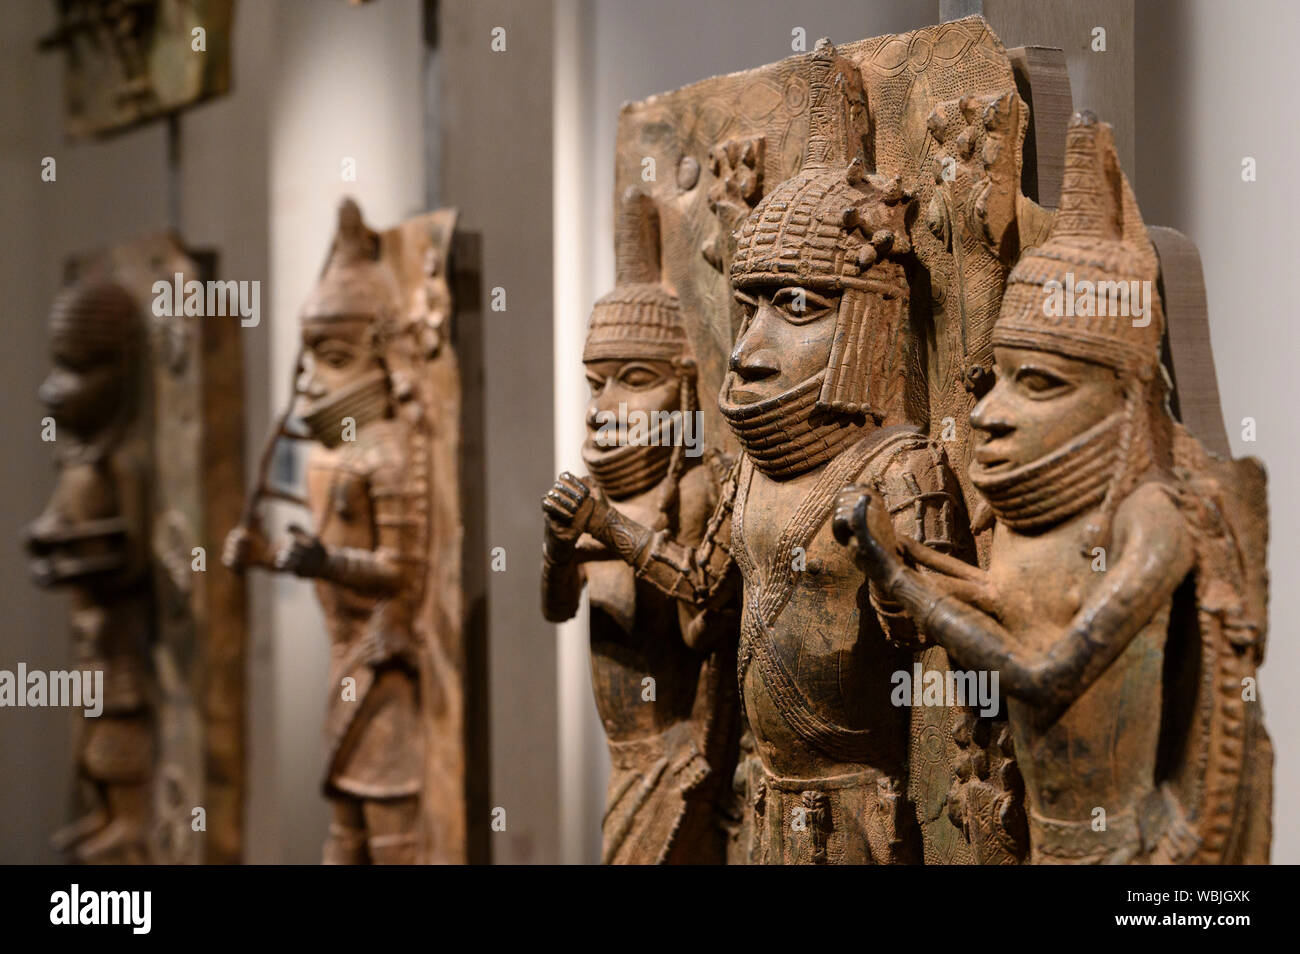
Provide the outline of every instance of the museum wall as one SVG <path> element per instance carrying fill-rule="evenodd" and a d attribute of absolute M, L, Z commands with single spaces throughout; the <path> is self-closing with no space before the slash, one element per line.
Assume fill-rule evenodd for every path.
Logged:
<path fill-rule="evenodd" d="M 1300 665 L 1300 646 L 1293 637 L 1300 596 L 1294 582 L 1300 572 L 1300 547 L 1294 529 L 1300 522 L 1300 463 L 1296 409 L 1300 404 L 1300 377 L 1295 373 L 1294 280 L 1300 247 L 1294 220 L 1300 201 L 1300 185 L 1291 166 L 1300 150 L 1300 128 L 1290 117 L 1295 64 L 1291 41 L 1300 29 L 1300 8 L 1283 0 L 1257 0 L 1229 5 L 1206 0 L 1146 0 L 1138 4 L 1137 137 L 1137 194 L 1147 221 L 1179 228 L 1198 245 L 1205 276 L 1213 351 L 1224 416 L 1233 454 L 1260 457 L 1268 472 L 1270 520 L 1270 640 L 1260 679 L 1261 697 L 1276 751 L 1273 862 L 1300 864 L 1300 824 L 1289 810 L 1300 798 L 1300 700 L 1291 683 Z M 1243 181 L 1243 159 L 1256 160 L 1257 180 Z M 1255 422 L 1254 440 L 1247 440 L 1247 417 Z"/>
<path fill-rule="evenodd" d="M 538 566 L 542 529 L 539 499 L 555 473 L 552 401 L 552 77 L 559 58 L 554 43 L 551 4 L 511 1 L 441 2 L 437 53 L 441 92 L 437 107 L 441 122 L 440 201 L 459 208 L 461 226 L 482 239 L 482 431 L 485 504 L 482 531 L 492 569 L 486 571 L 487 658 L 490 807 L 504 809 L 505 829 L 489 835 L 492 858 L 497 863 L 554 863 L 560 858 L 555 631 L 538 610 Z M 505 30 L 506 50 L 494 53 L 490 47 L 493 28 Z M 498 288 L 504 293 L 500 311 L 489 303 Z"/>

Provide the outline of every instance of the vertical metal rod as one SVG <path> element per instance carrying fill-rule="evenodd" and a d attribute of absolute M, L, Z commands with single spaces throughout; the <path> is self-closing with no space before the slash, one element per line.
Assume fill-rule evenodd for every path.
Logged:
<path fill-rule="evenodd" d="M 170 229 L 176 235 L 184 234 L 182 227 L 181 206 L 181 181 L 180 158 L 181 147 L 180 126 L 180 113 L 174 112 L 166 116 L 166 137 L 167 141 L 166 170 L 167 221 Z"/>

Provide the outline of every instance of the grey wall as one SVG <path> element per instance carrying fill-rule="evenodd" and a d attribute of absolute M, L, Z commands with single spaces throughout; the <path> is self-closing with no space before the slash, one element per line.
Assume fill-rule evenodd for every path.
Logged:
<path fill-rule="evenodd" d="M 506 830 L 492 832 L 489 845 L 495 862 L 555 862 L 559 856 L 556 744 L 555 629 L 540 617 L 538 581 L 541 539 L 540 497 L 554 476 L 551 402 L 552 304 L 551 116 L 554 45 L 550 4 L 513 0 L 445 0 L 441 4 L 438 46 L 443 132 L 440 195 L 461 211 L 460 226 L 483 234 L 483 286 L 489 301 L 492 288 L 505 289 L 505 311 L 483 310 L 486 545 L 504 549 L 505 570 L 487 573 L 489 724 L 491 750 L 491 806 L 506 809 Z M 492 29 L 505 29 L 506 50 L 491 50 Z"/>
<path fill-rule="evenodd" d="M 1071 0 L 1067 3 L 1030 0 L 944 0 L 945 16 L 950 8 L 982 8 L 982 13 L 1007 47 L 1028 46 L 1057 47 L 1064 51 L 1075 110 L 1091 110 L 1113 127 L 1121 166 L 1136 188 L 1134 104 L 1134 0 Z M 1104 50 L 1094 50 L 1093 31 L 1104 30 Z"/>
<path fill-rule="evenodd" d="M 1293 685 L 1300 670 L 1300 645 L 1293 636 L 1300 613 L 1300 543 L 1294 530 L 1300 523 L 1300 434 L 1295 415 L 1300 403 L 1300 375 L 1296 374 L 1295 285 L 1300 248 L 1296 225 L 1300 188 L 1292 166 L 1300 148 L 1300 128 L 1293 118 L 1297 65 L 1293 39 L 1300 30 L 1300 6 L 1281 0 L 1247 0 L 1229 5 L 1205 0 L 1145 0 L 1137 5 L 1137 196 L 1147 223 L 1175 226 L 1197 242 L 1204 267 L 1213 350 L 1224 415 L 1234 455 L 1259 457 L 1268 469 L 1271 530 L 1269 557 L 1271 584 L 1269 650 L 1259 679 L 1265 718 L 1275 746 L 1274 862 L 1300 863 L 1300 822 L 1291 809 L 1300 799 L 1300 698 Z M 1258 180 L 1242 181 L 1242 159 L 1249 156 L 1257 160 Z M 1257 441 L 1243 441 L 1242 420 L 1256 420 Z"/>

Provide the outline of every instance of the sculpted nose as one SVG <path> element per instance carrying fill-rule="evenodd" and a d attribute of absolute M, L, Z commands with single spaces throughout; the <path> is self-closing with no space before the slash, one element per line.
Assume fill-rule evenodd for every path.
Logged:
<path fill-rule="evenodd" d="M 598 390 L 594 390 L 589 397 L 586 410 L 586 420 L 589 426 L 597 426 L 601 423 L 600 415 L 616 411 L 622 394 L 616 387 L 612 376 L 603 381 Z"/>
<path fill-rule="evenodd" d="M 746 338 L 742 338 L 730 356 L 729 369 L 748 381 L 760 380 L 777 374 L 780 370 L 779 356 L 775 350 L 768 348 L 756 347 Z"/>
<path fill-rule="evenodd" d="M 1012 431 L 1014 427 L 1007 418 L 1000 397 L 1000 390 L 997 386 L 975 405 L 970 415 L 970 422 L 972 427 L 993 437 L 997 437 Z"/>
<path fill-rule="evenodd" d="M 746 322 L 729 358 L 728 369 L 746 381 L 755 381 L 778 375 L 781 370 L 780 353 L 774 346 L 773 333 L 774 323 L 781 321 L 768 299 L 763 296 L 754 314 Z"/>

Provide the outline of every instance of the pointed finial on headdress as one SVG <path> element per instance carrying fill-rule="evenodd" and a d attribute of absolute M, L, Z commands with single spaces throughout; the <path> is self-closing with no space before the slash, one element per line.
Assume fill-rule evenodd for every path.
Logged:
<path fill-rule="evenodd" d="M 850 60 L 838 54 L 829 38 L 822 38 L 817 44 L 809 65 L 810 104 L 808 141 L 801 172 L 847 167 L 852 161 L 864 159 L 862 141 L 865 134 L 865 95 L 858 70 Z"/>
<path fill-rule="evenodd" d="M 636 186 L 628 188 L 620 198 L 616 214 L 616 284 L 622 285 L 638 283 L 653 284 L 661 281 L 660 234 L 657 208 L 652 198 Z"/>
<path fill-rule="evenodd" d="M 1155 290 L 1159 264 L 1130 186 L 1120 168 L 1111 127 L 1087 112 L 1074 115 L 1067 132 L 1065 169 L 1059 210 L 1049 236 L 1041 246 L 1027 249 L 1009 275 L 993 337 L 994 345 L 1046 350 L 1124 370 L 1153 373 L 1159 362 L 1164 320 L 1160 300 Z M 1055 307 L 1052 289 L 1074 288 L 1073 296 L 1085 296 L 1086 304 Z M 1124 299 L 1113 298 L 1101 289 L 1123 289 Z M 1136 304 L 1143 312 L 1129 313 Z"/>
<path fill-rule="evenodd" d="M 1051 235 L 1058 240 L 1096 240 L 1125 243 L 1136 257 L 1152 270 L 1159 266 L 1131 189 L 1120 168 L 1111 125 L 1102 122 L 1089 110 L 1074 113 L 1067 134 L 1065 165 L 1060 208 Z"/>
<path fill-rule="evenodd" d="M 394 319 L 400 310 L 400 292 L 396 275 L 391 265 L 381 261 L 381 235 L 366 225 L 357 203 L 347 197 L 339 206 L 332 246 L 320 276 L 301 309 L 301 320 L 312 321 L 364 317 L 383 322 Z"/>
<path fill-rule="evenodd" d="M 359 261 L 372 260 L 378 258 L 379 244 L 379 236 L 365 225 L 360 209 L 351 197 L 343 199 L 338 211 L 336 233 L 329 266 L 351 264 Z"/>
<path fill-rule="evenodd" d="M 1093 112 L 1074 113 L 1068 130 L 1061 202 L 1052 235 L 1058 238 L 1084 238 L 1113 241 L 1121 240 L 1121 231 L 1118 181 L 1119 171 L 1114 162 L 1114 150 L 1107 148 L 1111 127 L 1099 123 Z"/>

